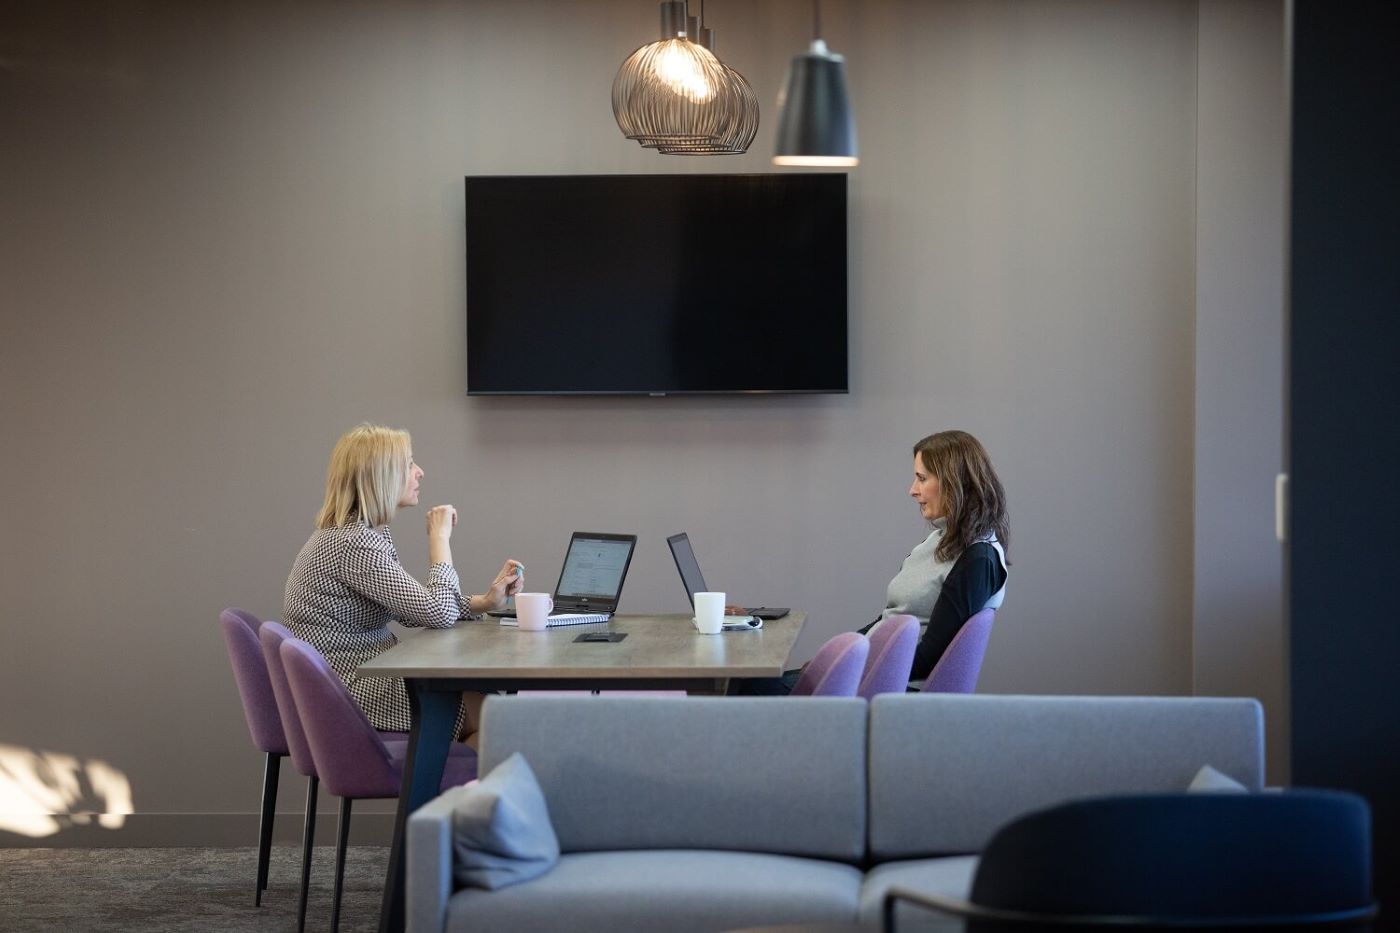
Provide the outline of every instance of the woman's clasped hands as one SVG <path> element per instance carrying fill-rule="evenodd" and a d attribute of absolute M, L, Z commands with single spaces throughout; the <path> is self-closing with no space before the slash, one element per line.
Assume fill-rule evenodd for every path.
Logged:
<path fill-rule="evenodd" d="M 451 534 L 457 523 L 457 513 L 455 507 L 447 504 L 432 507 L 427 511 L 426 516 L 427 533 L 430 538 L 450 538 Z"/>

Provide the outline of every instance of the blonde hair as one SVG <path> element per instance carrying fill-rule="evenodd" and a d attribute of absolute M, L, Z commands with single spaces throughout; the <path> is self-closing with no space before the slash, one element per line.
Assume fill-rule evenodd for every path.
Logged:
<path fill-rule="evenodd" d="M 342 526 L 357 518 L 362 518 L 372 526 L 387 525 L 394 517 L 411 462 L 411 439 L 408 432 L 365 423 L 342 435 L 333 449 L 327 473 L 325 501 L 316 519 L 316 528 L 323 529 Z"/>
<path fill-rule="evenodd" d="M 915 443 L 913 450 L 925 468 L 938 480 L 942 501 L 947 514 L 947 526 L 943 537 L 934 552 L 938 560 L 954 560 L 969 546 L 994 534 L 1005 550 L 1009 550 L 1009 527 L 1005 491 L 982 444 L 965 431 L 951 430 L 933 434 Z"/>

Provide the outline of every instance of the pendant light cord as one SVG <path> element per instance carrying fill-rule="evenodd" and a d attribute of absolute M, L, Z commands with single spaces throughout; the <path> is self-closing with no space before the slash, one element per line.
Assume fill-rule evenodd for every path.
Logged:
<path fill-rule="evenodd" d="M 820 5 L 820 0 L 813 0 L 813 28 L 814 28 L 813 41 L 819 41 L 822 37 Z"/>

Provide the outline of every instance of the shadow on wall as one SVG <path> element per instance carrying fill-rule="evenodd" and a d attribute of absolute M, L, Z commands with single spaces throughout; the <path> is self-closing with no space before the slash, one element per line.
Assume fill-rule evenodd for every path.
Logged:
<path fill-rule="evenodd" d="M 102 828 L 115 830 L 123 827 L 127 815 L 134 813 L 130 783 L 126 775 L 106 762 L 94 758 L 83 763 L 76 756 L 0 744 L 0 833 L 10 833 L 31 838 L 49 837 L 69 828 L 91 825 L 94 821 Z"/>

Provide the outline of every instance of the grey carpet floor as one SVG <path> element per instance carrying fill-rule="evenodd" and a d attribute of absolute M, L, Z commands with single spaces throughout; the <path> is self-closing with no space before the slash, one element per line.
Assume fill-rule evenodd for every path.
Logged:
<path fill-rule="evenodd" d="M 267 890 L 260 908 L 252 904 L 257 851 L 252 848 L 218 848 L 0 849 L 0 929 L 6 933 L 116 931 L 267 933 L 295 933 L 301 857 L 299 846 L 274 846 Z M 340 928 L 343 933 L 365 933 L 376 930 L 389 850 L 383 847 L 356 847 L 348 851 Z M 329 931 L 334 849 L 318 847 L 315 851 L 307 916 L 307 933 Z"/>

